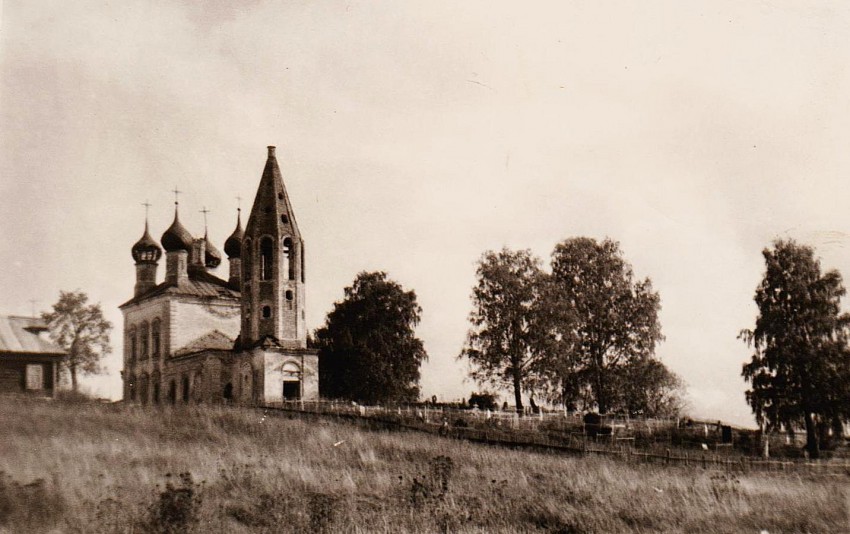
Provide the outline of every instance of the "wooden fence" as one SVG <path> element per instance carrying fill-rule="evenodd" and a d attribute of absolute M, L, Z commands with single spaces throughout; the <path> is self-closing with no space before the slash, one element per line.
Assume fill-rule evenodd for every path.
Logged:
<path fill-rule="evenodd" d="M 647 451 L 635 447 L 633 438 L 612 433 L 603 437 L 591 438 L 582 431 L 555 435 L 542 431 L 528 431 L 521 422 L 514 428 L 479 428 L 452 424 L 453 411 L 432 410 L 428 413 L 420 408 L 392 408 L 359 406 L 354 404 L 323 402 L 290 402 L 265 405 L 263 409 L 298 417 L 339 418 L 372 428 L 419 431 L 451 438 L 497 446 L 516 448 L 525 448 L 580 455 L 602 455 L 633 463 L 691 467 L 744 472 L 756 471 L 844 475 L 850 475 L 850 464 L 825 461 L 785 461 L 761 459 L 742 455 L 733 455 L 719 450 L 694 452 L 668 447 L 662 451 Z M 661 428 L 660 422 L 652 423 Z"/>

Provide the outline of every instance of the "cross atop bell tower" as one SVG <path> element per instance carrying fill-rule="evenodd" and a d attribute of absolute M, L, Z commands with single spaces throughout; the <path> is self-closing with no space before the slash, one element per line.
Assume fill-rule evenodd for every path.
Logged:
<path fill-rule="evenodd" d="M 277 161 L 274 146 L 269 146 L 267 159 L 246 227 L 241 249 L 242 269 L 242 322 L 240 338 L 243 347 L 253 346 L 264 341 L 290 348 L 305 348 L 306 342 L 303 243 Z"/>

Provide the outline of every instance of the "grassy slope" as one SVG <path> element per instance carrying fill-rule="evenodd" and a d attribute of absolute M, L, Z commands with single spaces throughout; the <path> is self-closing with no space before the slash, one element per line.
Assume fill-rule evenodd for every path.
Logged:
<path fill-rule="evenodd" d="M 370 432 L 339 423 L 288 420 L 247 409 L 223 408 L 153 411 L 132 407 L 0 401 L 0 471 L 0 531 L 118 532 L 151 530 L 164 513 L 154 507 L 166 482 L 176 480 L 176 473 L 191 472 L 198 531 L 216 532 L 382 531 L 387 532 L 659 532 L 840 532 L 850 530 L 847 513 L 848 479 L 758 474 L 738 475 L 694 469 L 632 466 L 601 458 L 576 458 L 484 447 L 415 433 Z M 434 460 L 437 456 L 451 457 L 451 467 Z M 23 487 L 39 477 L 44 483 Z M 443 478 L 448 480 L 448 491 L 442 492 Z"/>

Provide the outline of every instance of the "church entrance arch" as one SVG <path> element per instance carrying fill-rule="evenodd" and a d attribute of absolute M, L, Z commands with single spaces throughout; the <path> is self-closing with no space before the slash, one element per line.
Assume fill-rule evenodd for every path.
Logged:
<path fill-rule="evenodd" d="M 223 393 L 223 397 L 224 401 L 228 404 L 232 402 L 233 396 L 233 388 L 232 383 L 228 383 L 224 386 Z"/>
<path fill-rule="evenodd" d="M 295 362 L 286 362 L 282 368 L 283 382 L 283 400 L 286 401 L 298 400 L 302 398 L 301 383 L 301 369 Z"/>

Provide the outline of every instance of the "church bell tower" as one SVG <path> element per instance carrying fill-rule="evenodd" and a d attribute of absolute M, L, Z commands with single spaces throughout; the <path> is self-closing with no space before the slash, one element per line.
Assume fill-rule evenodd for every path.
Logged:
<path fill-rule="evenodd" d="M 242 320 L 240 338 L 241 346 L 247 348 L 262 343 L 269 343 L 286 348 L 306 348 L 304 272 L 304 246 L 276 158 L 274 146 L 269 146 L 267 159 L 241 244 L 242 308 Z"/>

